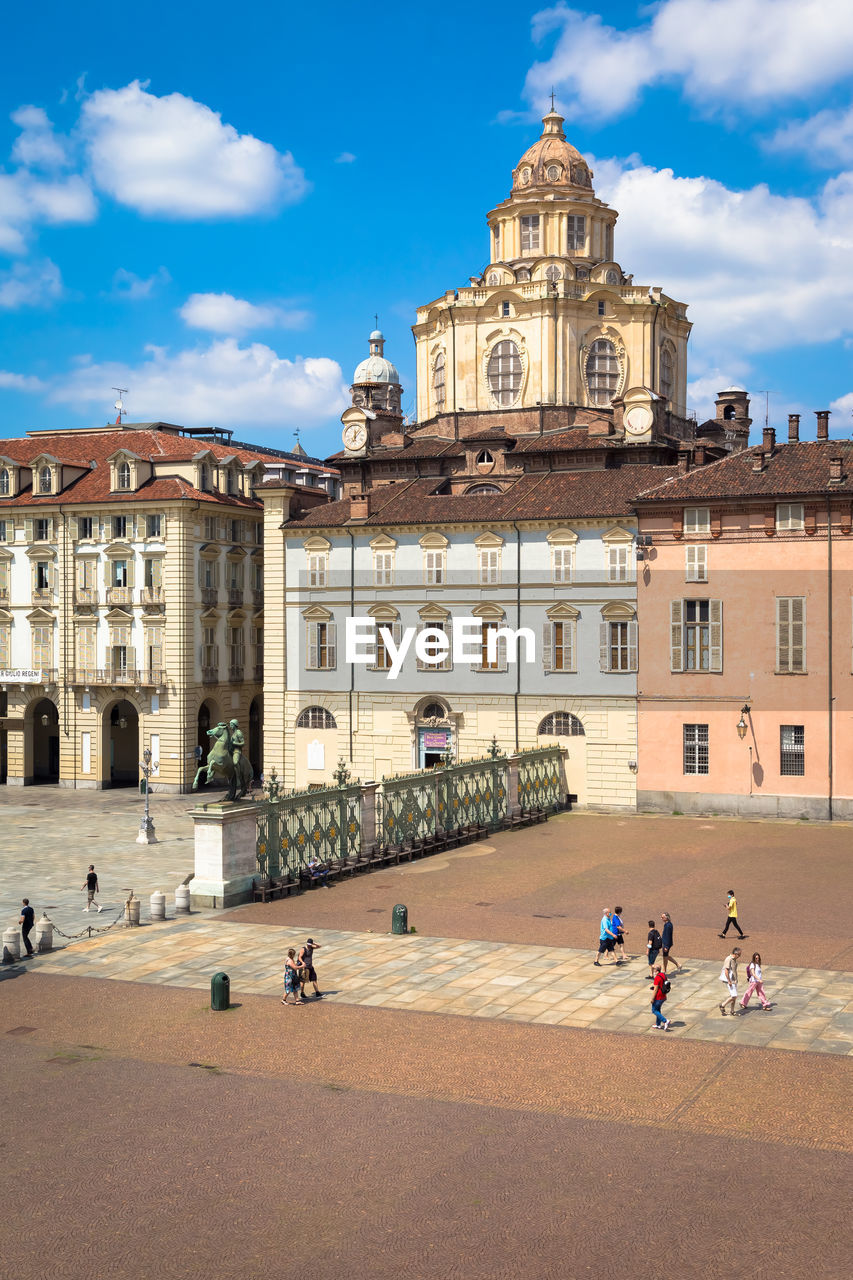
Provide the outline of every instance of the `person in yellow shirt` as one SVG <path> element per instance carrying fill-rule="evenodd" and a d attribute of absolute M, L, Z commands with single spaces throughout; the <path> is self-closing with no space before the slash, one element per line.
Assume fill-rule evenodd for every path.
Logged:
<path fill-rule="evenodd" d="M 727 894 L 726 908 L 727 912 L 727 916 L 724 929 L 718 936 L 722 938 L 725 937 L 730 926 L 734 925 L 740 938 L 746 937 L 739 924 L 737 916 L 738 911 L 736 898 L 733 889 L 730 889 Z"/>

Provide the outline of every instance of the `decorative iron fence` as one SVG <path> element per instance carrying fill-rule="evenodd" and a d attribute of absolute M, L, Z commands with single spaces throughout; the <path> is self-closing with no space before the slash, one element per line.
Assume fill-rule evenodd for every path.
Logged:
<path fill-rule="evenodd" d="M 523 753 L 518 760 L 518 802 L 522 808 L 555 808 L 564 801 L 565 792 L 562 763 L 563 749 L 552 747 L 544 747 Z"/>
<path fill-rule="evenodd" d="M 356 784 L 319 790 L 298 792 L 262 801 L 258 806 L 257 864 L 259 872 L 265 876 L 278 877 L 289 873 L 296 876 L 313 859 L 324 861 L 358 856 L 361 846 L 361 787 Z"/>

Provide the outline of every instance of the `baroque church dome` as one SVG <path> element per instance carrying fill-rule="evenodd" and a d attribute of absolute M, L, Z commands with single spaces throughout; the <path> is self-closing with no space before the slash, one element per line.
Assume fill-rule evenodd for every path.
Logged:
<path fill-rule="evenodd" d="M 369 341 L 370 355 L 358 365 L 353 376 L 353 385 L 369 383 L 399 383 L 399 375 L 395 366 L 383 356 L 385 336 L 377 329 L 370 334 Z"/>
<path fill-rule="evenodd" d="M 523 155 L 513 173 L 512 191 L 522 193 L 532 188 L 553 187 L 560 189 L 571 188 L 592 189 L 592 173 L 580 152 L 567 141 L 562 126 L 565 119 L 553 109 L 543 118 L 543 134 Z"/>

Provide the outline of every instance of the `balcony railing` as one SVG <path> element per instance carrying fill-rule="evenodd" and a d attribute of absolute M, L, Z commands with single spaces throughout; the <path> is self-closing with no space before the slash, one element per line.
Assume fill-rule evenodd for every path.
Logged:
<path fill-rule="evenodd" d="M 258 607 L 263 607 L 264 603 L 264 592 L 263 588 L 252 588 L 252 596 L 253 604 Z"/>
<path fill-rule="evenodd" d="M 106 592 L 106 603 L 111 606 L 120 605 L 128 605 L 132 604 L 132 589 L 128 586 L 109 586 Z"/>
<path fill-rule="evenodd" d="M 244 663 L 229 664 L 229 681 L 232 683 L 238 683 L 243 682 L 245 675 L 245 668 Z"/>
<path fill-rule="evenodd" d="M 54 593 L 52 589 L 48 588 L 33 588 L 32 593 L 32 603 L 35 605 L 52 605 L 54 601 Z"/>
<path fill-rule="evenodd" d="M 206 606 L 216 605 L 218 602 L 218 588 L 214 587 L 201 587 L 201 596 L 202 604 Z"/>
<path fill-rule="evenodd" d="M 263 663 L 254 663 L 254 680 L 258 682 L 263 682 Z"/>
<path fill-rule="evenodd" d="M 243 603 L 243 588 L 228 587 L 228 592 L 229 606 L 241 606 Z"/>
<path fill-rule="evenodd" d="M 205 684 L 216 684 L 218 681 L 218 667 L 210 666 L 202 666 L 202 682 Z"/>
<path fill-rule="evenodd" d="M 98 592 L 96 588 L 76 588 L 74 594 L 74 604 L 80 606 L 93 606 L 98 604 Z"/>
<path fill-rule="evenodd" d="M 166 672 L 162 669 L 111 668 L 79 668 L 71 670 L 69 683 L 80 685 L 132 686 L 136 687 L 149 686 L 160 687 L 166 683 Z"/>
<path fill-rule="evenodd" d="M 140 597 L 140 601 L 143 607 L 149 609 L 161 609 L 165 603 L 164 591 L 162 587 L 145 587 L 141 589 Z"/>
<path fill-rule="evenodd" d="M 10 597 L 10 591 L 9 587 L 0 587 L 0 604 L 8 604 Z"/>

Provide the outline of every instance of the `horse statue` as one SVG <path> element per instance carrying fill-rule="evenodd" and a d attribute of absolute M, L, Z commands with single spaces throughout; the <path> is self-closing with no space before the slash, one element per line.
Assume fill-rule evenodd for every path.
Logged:
<path fill-rule="evenodd" d="M 228 726 L 223 721 L 207 732 L 212 741 L 206 764 L 200 765 L 192 785 L 192 790 L 197 791 L 200 778 L 206 773 L 205 782 L 210 783 L 217 774 L 227 780 L 228 790 L 225 799 L 231 801 L 242 799 L 248 792 L 253 780 L 254 772 L 251 764 L 243 752 L 244 738 L 236 720 L 232 720 Z"/>

